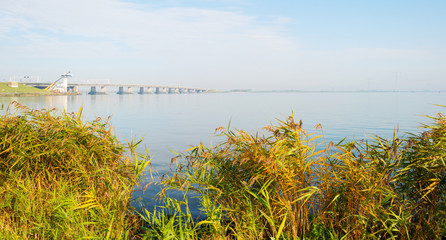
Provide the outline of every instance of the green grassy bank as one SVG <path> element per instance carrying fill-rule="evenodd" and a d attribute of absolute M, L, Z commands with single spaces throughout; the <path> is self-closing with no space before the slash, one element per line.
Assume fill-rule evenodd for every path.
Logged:
<path fill-rule="evenodd" d="M 139 156 L 134 151 L 137 143 L 120 144 L 112 133 L 109 123 L 99 118 L 91 122 L 84 121 L 80 113 L 59 113 L 49 110 L 34 110 L 15 104 L 0 116 L 0 239 L 441 239 L 446 235 L 446 119 L 444 115 L 429 117 L 432 123 L 425 125 L 422 133 L 387 139 L 377 137 L 368 141 L 346 141 L 339 143 L 325 142 L 321 125 L 316 125 L 313 130 L 306 130 L 293 117 L 264 128 L 264 133 L 249 134 L 218 127 L 225 140 L 211 148 L 201 145 L 191 148 L 184 155 L 171 160 L 176 166 L 175 172 L 163 178 L 161 184 L 163 189 L 159 194 L 162 203 L 154 209 L 147 209 L 141 213 L 135 213 L 129 203 L 133 187 L 138 183 L 142 172 L 149 162 L 147 156 Z M 190 192 L 201 201 L 203 216 L 195 220 L 188 207 Z M 184 199 L 168 198 L 171 190 L 184 192 Z"/>
<path fill-rule="evenodd" d="M 51 94 L 51 92 L 46 90 L 40 89 L 33 87 L 24 85 L 20 83 L 18 83 L 18 87 L 9 87 L 7 82 L 0 82 L 0 96 L 3 95 L 14 95 L 37 94 Z"/>

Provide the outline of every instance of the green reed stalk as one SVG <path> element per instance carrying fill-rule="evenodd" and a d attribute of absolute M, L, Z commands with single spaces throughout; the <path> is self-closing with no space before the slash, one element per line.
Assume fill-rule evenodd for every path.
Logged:
<path fill-rule="evenodd" d="M 0 239 L 76 239 L 85 238 L 108 239 L 126 239 L 137 234 L 137 219 L 131 209 L 129 203 L 134 186 L 149 161 L 146 156 L 137 156 L 134 151 L 136 144 L 132 145 L 128 148 L 120 144 L 112 133 L 109 123 L 99 118 L 91 122 L 83 121 L 82 109 L 76 113 L 58 113 L 53 110 L 32 110 L 14 102 L 0 117 Z"/>
<path fill-rule="evenodd" d="M 53 110 L 34 110 L 15 104 L 16 113 L 9 109 L 0 117 L 0 239 L 75 239 L 84 238 L 107 239 L 441 239 L 445 237 L 446 221 L 446 118 L 441 114 L 431 118 L 435 123 L 424 126 L 424 132 L 399 138 L 396 130 L 392 139 L 384 139 L 378 136 L 367 141 L 343 141 L 337 144 L 325 142 L 322 132 L 309 133 L 302 128 L 302 122 L 296 123 L 293 116 L 286 120 L 265 128 L 267 134 L 254 134 L 217 128 L 226 140 L 214 147 L 199 145 L 190 149 L 182 158 L 176 159 L 176 171 L 162 180 L 163 188 L 159 195 L 162 204 L 136 215 L 129 205 L 131 191 L 150 160 L 134 152 L 140 141 L 129 141 L 126 148 L 116 140 L 107 121 L 100 119 L 90 122 L 83 121 L 81 109 L 78 113 L 57 113 Z M 193 217 L 189 208 L 188 192 L 198 195 L 205 217 L 198 219 Z M 169 198 L 169 190 L 184 191 L 183 199 Z"/>
<path fill-rule="evenodd" d="M 428 130 L 418 135 L 412 135 L 406 138 L 399 138 L 397 130 L 390 141 L 377 136 L 367 141 L 343 141 L 337 144 L 325 142 L 322 134 L 309 134 L 291 117 L 286 121 L 279 121 L 278 126 L 269 126 L 265 128 L 270 134 L 265 136 L 260 134 L 250 135 L 243 131 L 234 131 L 218 128 L 227 140 L 210 149 L 202 145 L 191 148 L 182 161 L 177 162 L 176 173 L 164 180 L 164 193 L 171 189 L 197 192 L 201 198 L 207 218 L 197 224 L 208 224 L 214 228 L 208 230 L 210 238 L 227 239 L 440 239 L 445 236 L 446 222 L 445 184 L 446 168 L 445 159 L 446 120 L 443 114 L 433 118 L 434 124 L 425 126 Z"/>

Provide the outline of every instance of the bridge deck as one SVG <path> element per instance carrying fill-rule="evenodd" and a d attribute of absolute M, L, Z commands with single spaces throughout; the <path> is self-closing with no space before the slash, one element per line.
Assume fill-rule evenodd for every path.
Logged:
<path fill-rule="evenodd" d="M 130 87 L 135 88 L 139 87 L 150 88 L 163 88 L 178 89 L 193 90 L 197 90 L 206 91 L 206 89 L 199 88 L 183 87 L 179 86 L 163 85 L 140 84 L 131 84 L 125 83 L 127 84 L 113 83 L 68 83 L 68 87 L 92 87 L 94 86 L 99 87 Z M 25 85 L 34 86 L 39 86 L 41 87 L 48 86 L 52 83 L 46 82 L 44 83 L 24 83 Z"/>

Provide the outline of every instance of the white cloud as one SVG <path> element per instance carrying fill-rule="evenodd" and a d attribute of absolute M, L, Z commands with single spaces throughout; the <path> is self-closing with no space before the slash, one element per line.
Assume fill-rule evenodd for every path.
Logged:
<path fill-rule="evenodd" d="M 3 46 L 1 51 L 6 51 L 9 58 L 15 58 L 35 56 L 37 58 L 58 58 L 85 59 L 86 65 L 90 58 L 115 58 L 115 61 L 107 61 L 111 68 L 121 67 L 120 74 L 126 69 L 130 72 L 142 72 L 139 68 L 145 68 L 147 74 L 164 72 L 164 77 L 169 81 L 193 81 L 188 79 L 200 75 L 202 79 L 206 78 L 200 71 L 209 72 L 207 78 L 212 78 L 212 71 L 225 72 L 233 78 L 237 73 L 245 78 L 255 70 L 261 72 L 265 70 L 254 66 L 267 66 L 275 63 L 279 59 L 287 60 L 296 50 L 298 45 L 295 40 L 280 33 L 280 22 L 285 20 L 278 18 L 269 25 L 259 24 L 256 18 L 235 12 L 193 8 L 174 8 L 152 9 L 148 6 L 141 7 L 135 4 L 120 2 L 116 0 L 75 1 L 61 0 L 48 0 L 38 1 L 27 0 L 23 1 L 9 1 L 1 8 L 0 13 L 6 21 L 2 21 L 0 37 L 4 39 L 13 36 L 27 40 L 27 44 L 16 46 Z M 7 32 L 13 29 L 19 29 L 20 36 Z M 181 77 L 174 73 L 177 69 L 184 69 Z M 87 64 L 84 71 L 89 71 L 93 67 Z M 231 80 L 216 77 L 218 81 L 232 81 Z M 121 76 L 115 76 L 116 80 Z"/>
<path fill-rule="evenodd" d="M 256 18 L 231 12 L 190 8 L 174 8 L 147 10 L 138 10 L 137 5 L 111 0 L 77 1 L 43 0 L 45 1 L 22 1 L 12 2 L 2 10 L 7 17 L 15 19 L 4 24 L 10 26 L 3 26 L 2 29 L 8 29 L 26 26 L 26 31 L 34 32 L 39 29 L 50 31 L 55 34 L 83 37 L 92 40 L 119 42 L 137 48 L 145 45 L 147 49 L 167 46 L 166 42 L 186 45 L 195 42 L 203 44 L 217 41 L 222 42 L 229 39 L 241 41 L 246 40 L 268 41 L 272 44 L 282 45 L 287 43 L 271 27 L 256 25 Z M 22 21 L 16 21 L 18 16 Z"/>
<path fill-rule="evenodd" d="M 40 0 L 23 0 L 19 1 L 3 0 L 0 15 L 0 79 L 19 74 L 32 74 L 51 80 L 61 72 L 72 70 L 74 76 L 85 79 L 106 78 L 116 82 L 129 80 L 134 81 L 150 81 L 156 83 L 169 83 L 219 89 L 234 88 L 283 89 L 324 88 L 328 86 L 367 86 L 367 81 L 386 81 L 394 78 L 394 73 L 406 71 L 406 75 L 421 76 L 426 72 L 433 72 L 433 78 L 444 74 L 432 68 L 444 63 L 444 55 L 416 49 L 398 49 L 370 46 L 323 51 L 303 51 L 296 39 L 287 34 L 287 26 L 295 20 L 277 15 L 267 22 L 254 16 L 245 15 L 238 11 L 227 11 L 186 7 L 166 8 L 151 8 L 150 4 L 141 5 L 113 0 Z"/>

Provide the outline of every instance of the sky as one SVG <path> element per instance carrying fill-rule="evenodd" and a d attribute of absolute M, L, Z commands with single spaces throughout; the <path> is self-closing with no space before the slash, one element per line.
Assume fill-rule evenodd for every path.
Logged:
<path fill-rule="evenodd" d="M 222 90 L 237 89 L 270 90 L 446 90 L 446 0 L 366 0 L 360 1 L 304 0 L 164 0 L 0 0 L 0 81 L 8 81 L 11 76 L 39 76 L 42 81 L 56 81 L 63 72 L 71 71 L 73 82 L 102 82 L 174 85 Z"/>

